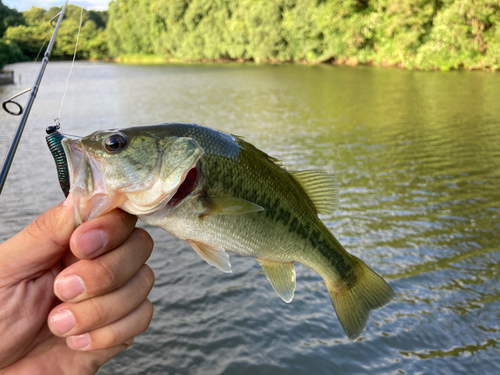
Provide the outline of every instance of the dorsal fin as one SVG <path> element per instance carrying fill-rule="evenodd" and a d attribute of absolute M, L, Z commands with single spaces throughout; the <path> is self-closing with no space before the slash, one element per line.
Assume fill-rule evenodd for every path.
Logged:
<path fill-rule="evenodd" d="M 285 166 L 282 161 L 274 157 L 269 155 L 263 151 L 259 149 L 252 144 L 248 142 L 246 142 L 242 136 L 232 135 L 236 138 L 246 143 L 252 150 L 256 152 L 262 156 L 266 159 L 280 168 L 286 171 L 287 170 Z"/>
<path fill-rule="evenodd" d="M 286 171 L 286 168 L 282 161 L 276 158 L 271 156 L 264 152 L 260 150 L 256 149 L 256 150 L 260 151 L 262 155 L 268 159 L 269 161 L 273 163 L 277 166 Z"/>
<path fill-rule="evenodd" d="M 339 185 L 337 180 L 334 176 L 321 171 L 313 170 L 308 171 L 290 172 L 290 173 L 302 187 L 312 201 L 318 214 L 326 215 L 335 213 L 339 205 Z"/>

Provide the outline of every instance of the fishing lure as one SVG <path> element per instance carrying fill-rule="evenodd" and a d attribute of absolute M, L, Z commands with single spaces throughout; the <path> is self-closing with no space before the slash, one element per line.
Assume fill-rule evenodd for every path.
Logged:
<path fill-rule="evenodd" d="M 59 182 L 62 190 L 66 198 L 68 196 L 70 187 L 70 182 L 68 169 L 66 157 L 61 143 L 65 137 L 59 132 L 60 127 L 61 126 L 57 125 L 47 127 L 46 132 L 47 133 L 46 140 L 47 144 L 56 164 Z"/>

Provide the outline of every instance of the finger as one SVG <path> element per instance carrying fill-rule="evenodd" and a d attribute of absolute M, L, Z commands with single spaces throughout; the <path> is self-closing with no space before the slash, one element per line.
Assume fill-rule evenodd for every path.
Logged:
<path fill-rule="evenodd" d="M 100 350 L 84 351 L 79 351 L 80 357 L 78 360 L 79 366 L 80 369 L 84 369 L 84 373 L 93 374 L 97 373 L 100 367 L 114 357 L 120 353 L 128 348 L 133 342 L 133 338 L 119 345 L 109 348 Z M 75 363 L 74 358 L 76 352 L 67 347 L 65 352 L 69 352 L 67 356 L 71 359 L 71 364 L 67 368 L 75 368 Z M 61 368 L 65 368 L 61 364 L 60 366 Z M 61 362 L 60 358 L 58 362 Z"/>
<path fill-rule="evenodd" d="M 2 269 L 2 278 L 7 279 L 20 280 L 37 273 L 51 268 L 60 258 L 68 246 L 71 235 L 74 229 L 73 204 L 71 194 L 67 199 L 56 206 L 48 210 L 38 217 L 24 229 L 16 235 L 2 244 L 2 251 L 0 251 L 0 269 Z"/>
<path fill-rule="evenodd" d="M 117 247 L 127 239 L 133 230 L 137 221 L 137 217 L 118 209 L 116 209 L 102 216 L 84 223 L 76 229 L 71 237 L 70 246 L 75 256 L 81 259 L 89 259 L 94 258 L 104 253 Z"/>
<path fill-rule="evenodd" d="M 136 228 L 125 242 L 116 249 L 105 254 L 93 260 L 82 260 L 75 263 L 62 271 L 55 280 L 54 287 L 54 291 L 58 298 L 64 301 L 78 302 L 93 297 L 106 294 L 120 287 L 132 277 L 146 261 L 151 254 L 153 247 L 153 241 L 147 232 L 140 228 Z"/>
<path fill-rule="evenodd" d="M 76 303 L 64 303 L 53 309 L 49 316 L 48 321 L 49 327 L 54 334 L 61 337 L 78 335 L 83 332 L 87 332 L 104 326 L 118 320 L 128 314 L 143 302 L 147 297 L 154 283 L 154 276 L 153 272 L 149 266 L 143 265 L 141 269 L 123 286 L 110 294 L 89 299 Z"/>
<path fill-rule="evenodd" d="M 150 324 L 153 314 L 153 307 L 148 298 L 135 309 L 127 315 L 113 323 L 95 330 L 75 336 L 67 337 L 66 342 L 69 347 L 73 349 L 86 351 L 90 350 L 111 348 L 128 341 L 146 330 Z"/>

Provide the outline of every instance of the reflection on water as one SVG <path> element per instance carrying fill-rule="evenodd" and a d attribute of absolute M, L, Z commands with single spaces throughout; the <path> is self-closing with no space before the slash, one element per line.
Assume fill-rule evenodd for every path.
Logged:
<path fill-rule="evenodd" d="M 283 161 L 292 170 L 323 169 L 336 174 L 341 186 L 341 205 L 335 215 L 322 218 L 346 249 L 366 262 L 388 280 L 399 296 L 390 305 L 372 314 L 367 330 L 356 344 L 346 339 L 330 304 L 328 294 L 319 276 L 305 267 L 297 266 L 297 291 L 293 303 L 285 304 L 276 296 L 255 260 L 232 255 L 234 274 L 224 275 L 200 259 L 185 243 L 156 228 L 146 227 L 157 241 L 150 263 L 158 278 L 151 296 L 156 312 L 150 329 L 136 340 L 134 346 L 101 368 L 100 373 L 272 374 L 391 373 L 497 373 L 500 369 L 499 351 L 500 330 L 499 241 L 500 223 L 500 75 L 478 72 L 432 73 L 358 67 L 266 65 L 244 64 L 210 65 L 126 66 L 97 63 L 78 63 L 73 71 L 62 117 L 63 131 L 83 135 L 98 129 L 169 121 L 196 122 L 236 134 Z M 53 162 L 44 142 L 44 128 L 50 124 L 58 111 L 69 63 L 50 63 L 0 202 L 0 238 L 6 239 L 44 210 L 62 199 Z M 0 150 L 4 153 L 17 120 L 1 116 Z M 0 91 L 2 99 L 21 87 L 3 86 Z M 27 74 L 30 64 L 13 65 L 16 74 Z"/>

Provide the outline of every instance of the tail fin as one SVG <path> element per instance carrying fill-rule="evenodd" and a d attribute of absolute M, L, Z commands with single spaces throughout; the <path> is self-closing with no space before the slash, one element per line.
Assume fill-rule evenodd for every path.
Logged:
<path fill-rule="evenodd" d="M 354 257 L 356 266 L 353 276 L 353 280 L 345 281 L 325 281 L 330 297 L 338 318 L 346 334 L 350 340 L 355 341 L 361 334 L 367 326 L 370 311 L 376 309 L 380 309 L 389 303 L 396 294 L 384 279 L 377 274 L 359 259 Z"/>

